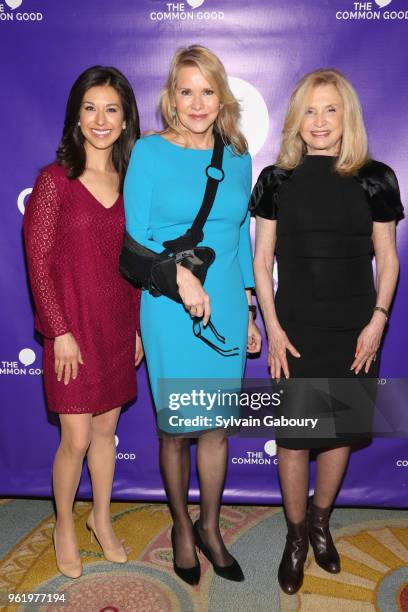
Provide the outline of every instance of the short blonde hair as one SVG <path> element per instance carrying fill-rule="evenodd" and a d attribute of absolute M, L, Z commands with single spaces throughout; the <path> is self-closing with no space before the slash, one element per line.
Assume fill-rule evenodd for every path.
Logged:
<path fill-rule="evenodd" d="M 160 107 L 165 127 L 164 132 L 172 131 L 180 135 L 186 141 L 186 147 L 189 143 L 189 133 L 180 126 L 174 113 L 176 84 L 178 72 L 183 66 L 196 66 L 214 89 L 220 100 L 221 107 L 215 123 L 225 144 L 230 144 L 235 153 L 244 154 L 248 149 L 248 144 L 239 127 L 240 107 L 229 86 L 225 69 L 222 63 L 216 55 L 206 47 L 198 45 L 194 45 L 178 49 L 172 60 L 167 80 L 160 97 Z"/>
<path fill-rule="evenodd" d="M 282 132 L 281 147 L 276 165 L 285 169 L 292 169 L 299 165 L 306 152 L 306 146 L 300 134 L 300 127 L 305 113 L 310 92 L 317 86 L 330 84 L 335 86 L 341 97 L 344 105 L 343 122 L 343 133 L 340 150 L 335 169 L 341 174 L 345 175 L 354 173 L 368 161 L 369 157 L 367 138 L 360 102 L 357 94 L 350 82 L 338 70 L 323 68 L 306 74 L 298 83 L 291 96 Z"/>

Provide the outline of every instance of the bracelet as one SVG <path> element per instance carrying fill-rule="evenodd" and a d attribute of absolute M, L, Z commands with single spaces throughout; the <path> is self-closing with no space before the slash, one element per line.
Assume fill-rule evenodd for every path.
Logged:
<path fill-rule="evenodd" d="M 386 321 L 388 321 L 389 316 L 389 312 L 388 310 L 384 308 L 379 306 L 375 306 L 374 309 L 374 311 L 378 311 L 382 313 L 383 313 L 386 318 Z"/>
<path fill-rule="evenodd" d="M 255 320 L 257 315 L 257 309 L 256 305 L 248 305 L 248 309 L 253 315 L 253 320 Z"/>

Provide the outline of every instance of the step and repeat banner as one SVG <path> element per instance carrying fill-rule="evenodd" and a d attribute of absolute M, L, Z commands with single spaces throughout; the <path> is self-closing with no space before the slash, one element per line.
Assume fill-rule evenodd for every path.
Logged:
<path fill-rule="evenodd" d="M 86 68 L 95 64 L 116 66 L 127 76 L 135 89 L 143 131 L 160 127 L 156 103 L 175 49 L 195 42 L 209 47 L 224 61 L 232 88 L 243 107 L 242 124 L 253 159 L 253 178 L 276 158 L 281 128 L 290 92 L 302 74 L 320 67 L 337 67 L 353 82 L 361 98 L 373 157 L 393 166 L 399 178 L 403 202 L 408 203 L 408 123 L 406 119 L 408 104 L 408 4 L 403 0 L 378 0 L 366 3 L 347 0 L 188 0 L 179 3 L 160 0 L 0 0 L 1 102 L 1 175 L 0 276 L 2 285 L 0 371 L 1 397 L 0 428 L 0 495 L 51 496 L 51 466 L 59 438 L 58 422 L 47 413 L 41 377 L 42 351 L 40 340 L 34 333 L 32 308 L 27 283 L 21 232 L 25 205 L 39 169 L 53 160 L 62 129 L 66 99 L 73 81 Z M 163 500 L 164 494 L 158 467 L 158 448 L 152 403 L 144 364 L 138 370 L 139 393 L 137 401 L 123 412 L 117 431 L 117 468 L 113 494 L 116 499 Z M 380 439 L 353 453 L 338 504 L 408 507 L 408 438 Z M 224 495 L 225 502 L 280 503 L 277 473 L 276 446 L 273 438 L 231 438 L 228 476 Z M 408 246 L 406 220 L 397 229 L 402 274 L 382 354 L 381 377 L 407 377 Z M 248 361 L 246 377 L 257 378 L 267 376 L 266 344 L 259 358 Z M 79 493 L 84 497 L 91 495 L 88 474 L 85 467 Z M 192 469 L 191 500 L 197 499 L 197 483 Z M 400 392 L 391 398 L 403 408 L 406 399 Z"/>

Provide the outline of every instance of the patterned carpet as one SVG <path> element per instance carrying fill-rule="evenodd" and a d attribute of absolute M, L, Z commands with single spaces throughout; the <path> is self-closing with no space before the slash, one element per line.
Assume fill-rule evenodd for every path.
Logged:
<path fill-rule="evenodd" d="M 75 504 L 75 515 L 84 573 L 79 580 L 66 579 L 57 572 L 51 538 L 54 519 L 52 502 L 43 500 L 2 500 L 0 504 L 1 541 L 0 546 L 0 589 L 4 611 L 91 612 L 256 612 L 294 611 L 321 612 L 408 611 L 408 514 L 403 511 L 360 509 L 336 509 L 332 516 L 332 531 L 341 554 L 343 571 L 339 575 L 331 576 L 319 568 L 309 554 L 303 587 L 296 596 L 285 596 L 278 588 L 276 576 L 285 534 L 282 509 L 256 506 L 224 506 L 222 512 L 222 531 L 230 550 L 239 560 L 246 576 L 246 581 L 237 585 L 215 576 L 207 561 L 201 556 L 202 578 L 198 587 L 189 587 L 173 573 L 170 537 L 170 517 L 166 506 L 161 504 L 112 503 L 112 516 L 116 532 L 130 550 L 129 563 L 121 567 L 105 561 L 98 544 L 91 544 L 84 522 L 91 506 L 87 501 Z M 11 593 L 44 593 L 53 596 L 65 594 L 65 603 L 46 603 L 7 605 L 7 595 Z M 193 519 L 198 515 L 198 506 L 190 506 L 190 513 Z"/>

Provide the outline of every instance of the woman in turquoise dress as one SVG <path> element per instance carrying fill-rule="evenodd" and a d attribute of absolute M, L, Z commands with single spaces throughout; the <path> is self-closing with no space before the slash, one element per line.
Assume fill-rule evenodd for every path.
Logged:
<path fill-rule="evenodd" d="M 239 106 L 229 88 L 224 67 L 218 58 L 205 47 L 193 46 L 178 51 L 173 59 L 168 79 L 160 102 L 166 130 L 140 139 L 134 148 L 125 182 L 125 206 L 127 231 L 137 242 L 158 253 L 164 250 L 163 243 L 184 234 L 191 226 L 201 205 L 207 180 L 206 167 L 211 163 L 214 141 L 213 130 L 218 129 L 225 144 L 223 163 L 224 179 L 219 185 L 214 203 L 204 227 L 204 237 L 200 245 L 211 247 L 217 256 L 208 271 L 204 287 L 189 270 L 177 264 L 177 282 L 183 305 L 164 296 L 156 297 L 144 290 L 141 302 L 141 330 L 160 433 L 160 463 L 173 521 L 172 539 L 175 571 L 185 581 L 195 585 L 200 579 L 200 567 L 195 550 L 195 543 L 212 563 L 217 574 L 231 580 L 243 580 L 244 576 L 238 563 L 225 548 L 219 528 L 219 514 L 227 463 L 227 439 L 225 430 L 215 425 L 215 412 L 192 401 L 183 406 L 178 401 L 170 408 L 163 389 L 182 392 L 224 388 L 225 380 L 239 382 L 244 373 L 246 354 L 259 352 L 261 339 L 250 308 L 253 277 L 248 206 L 251 184 L 251 160 L 245 139 L 238 128 Z M 190 467 L 190 437 L 197 437 L 197 465 L 200 483 L 200 518 L 193 526 L 187 508 Z M 224 345 L 207 325 L 209 318 L 225 339 Z M 193 321 L 195 332 L 208 340 L 212 346 L 193 334 Z M 227 347 L 234 350 L 228 355 L 224 352 Z M 193 417 L 208 417 L 205 421 Z"/>

